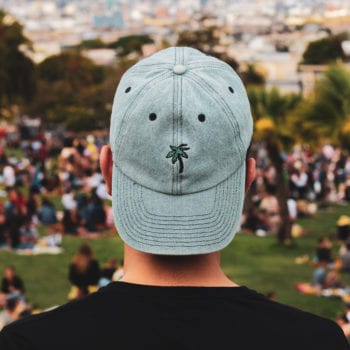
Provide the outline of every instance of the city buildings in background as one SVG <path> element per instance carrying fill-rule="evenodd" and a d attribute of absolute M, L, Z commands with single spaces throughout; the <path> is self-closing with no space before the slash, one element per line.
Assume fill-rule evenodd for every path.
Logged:
<path fill-rule="evenodd" d="M 217 27 L 220 39 L 215 51 L 224 51 L 243 65 L 253 63 L 265 74 L 267 86 L 277 86 L 283 91 L 300 91 L 301 86 L 308 92 L 322 68 L 298 68 L 303 52 L 309 42 L 331 34 L 349 30 L 350 16 L 350 0 L 327 1 L 323 0 L 302 0 L 298 1 L 258 0 L 253 1 L 239 0 L 144 0 L 32 0 L 0 0 L 0 6 L 24 25 L 25 33 L 33 42 L 32 58 L 38 63 L 50 55 L 59 53 L 63 50 L 78 44 L 83 40 L 99 38 L 107 43 L 129 34 L 147 33 L 155 40 L 154 44 L 145 46 L 144 55 L 152 54 L 165 40 L 170 46 L 176 43 L 179 31 L 198 29 L 198 19 L 208 13 L 208 18 L 200 23 Z M 86 54 L 97 63 L 112 64 L 116 59 L 114 50 L 109 49 L 91 50 Z M 344 42 L 344 51 L 350 51 L 349 42 Z"/>

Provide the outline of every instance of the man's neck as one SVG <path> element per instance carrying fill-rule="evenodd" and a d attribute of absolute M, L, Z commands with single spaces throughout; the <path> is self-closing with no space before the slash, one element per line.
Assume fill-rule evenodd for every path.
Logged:
<path fill-rule="evenodd" d="M 191 256 L 161 256 L 144 253 L 136 250 L 125 244 L 124 265 L 124 276 L 122 281 L 137 284 L 161 286 L 203 286 L 212 287 L 217 286 L 232 287 L 237 285 L 226 276 L 223 272 L 220 265 L 220 252 Z"/>

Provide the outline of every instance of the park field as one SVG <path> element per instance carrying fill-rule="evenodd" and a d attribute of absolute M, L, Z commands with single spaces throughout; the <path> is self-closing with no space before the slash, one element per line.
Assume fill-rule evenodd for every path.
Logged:
<path fill-rule="evenodd" d="M 308 263 L 300 264 L 295 263 L 295 257 L 307 255 L 312 259 L 316 247 L 317 237 L 334 234 L 336 220 L 343 214 L 350 215 L 350 205 L 332 205 L 319 211 L 314 218 L 299 219 L 299 224 L 308 231 L 307 235 L 297 238 L 288 246 L 279 245 L 275 237 L 260 237 L 244 234 L 238 234 L 231 244 L 222 252 L 222 263 L 225 273 L 238 284 L 247 286 L 262 293 L 275 292 L 278 301 L 334 320 L 344 307 L 340 299 L 299 294 L 294 285 L 299 281 L 307 282 L 311 280 L 313 269 Z M 111 236 L 88 240 L 74 237 L 63 237 L 63 253 L 58 255 L 19 255 L 14 252 L 0 251 L 0 271 L 7 265 L 14 265 L 25 283 L 28 300 L 34 308 L 40 310 L 65 303 L 70 286 L 67 278 L 68 266 L 74 253 L 82 242 L 88 242 L 93 248 L 97 257 L 101 264 L 105 263 L 110 257 L 116 257 L 120 262 L 123 254 L 123 245 L 119 235 L 115 234 Z M 350 275 L 342 274 L 342 280 L 350 286 Z M 334 242 L 333 248 L 335 257 L 340 246 Z"/>

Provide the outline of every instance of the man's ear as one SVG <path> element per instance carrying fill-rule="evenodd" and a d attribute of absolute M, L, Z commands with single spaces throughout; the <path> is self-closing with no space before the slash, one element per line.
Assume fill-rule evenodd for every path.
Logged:
<path fill-rule="evenodd" d="M 100 154 L 100 166 L 104 180 L 105 180 L 108 194 L 112 195 L 112 179 L 113 159 L 111 149 L 109 145 L 106 145 L 102 147 Z"/>
<path fill-rule="evenodd" d="M 254 158 L 250 157 L 246 160 L 246 171 L 245 190 L 245 194 L 248 191 L 251 184 L 255 178 L 256 172 L 256 162 Z"/>

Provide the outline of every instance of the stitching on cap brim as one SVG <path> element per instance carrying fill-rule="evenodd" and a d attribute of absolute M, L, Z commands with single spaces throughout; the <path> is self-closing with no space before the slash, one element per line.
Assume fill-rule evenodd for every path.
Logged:
<path fill-rule="evenodd" d="M 205 191 L 208 199 L 213 201 L 212 210 L 208 213 L 180 216 L 175 212 L 173 217 L 156 215 L 146 210 L 142 195 L 143 191 L 148 191 L 148 195 L 152 195 L 153 191 L 136 184 L 122 173 L 114 166 L 113 173 L 113 211 L 116 224 L 120 235 L 127 244 L 138 250 L 155 254 L 179 255 L 202 254 L 220 250 L 230 243 L 238 226 L 243 205 L 243 193 L 245 174 L 244 164 L 236 173 L 215 187 Z M 186 197 L 191 195 L 176 196 L 176 200 L 181 203 L 182 213 L 186 207 Z"/>

